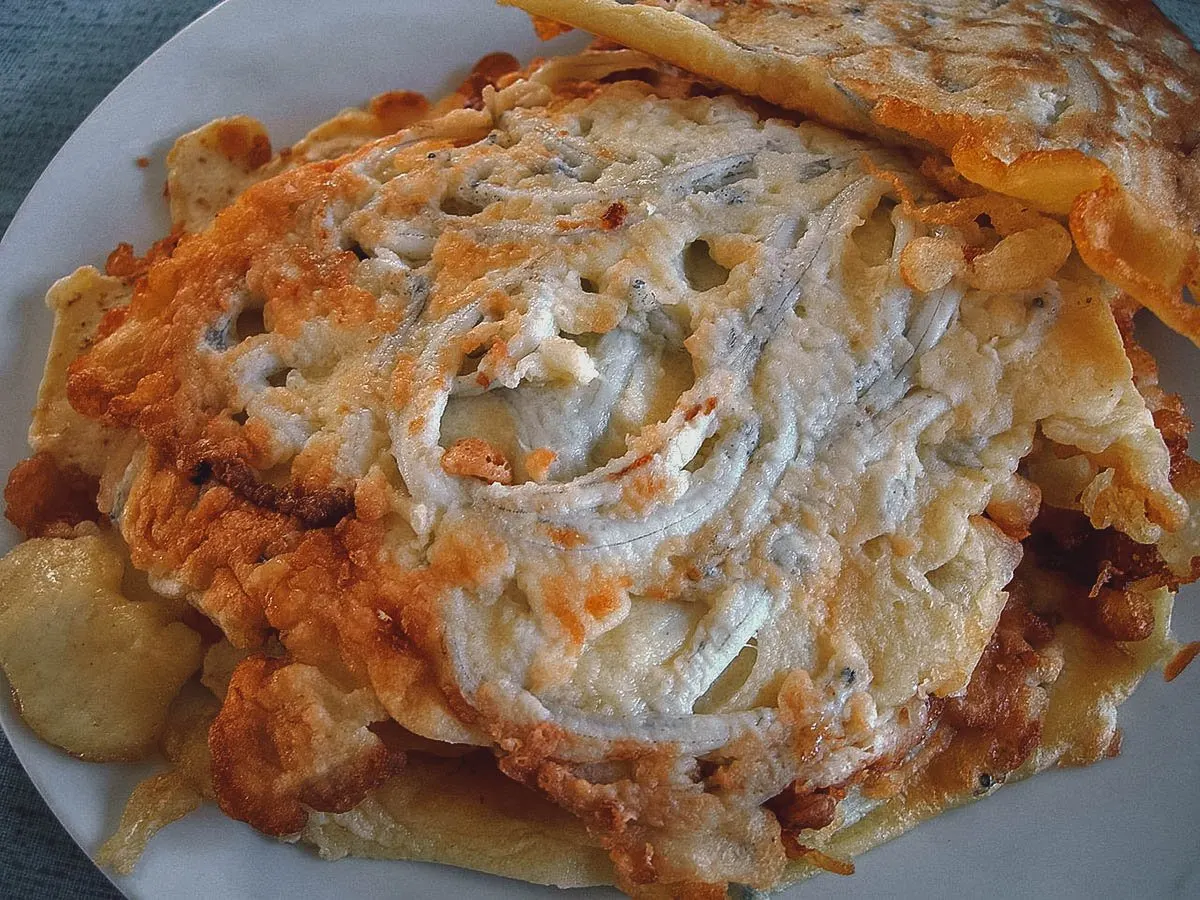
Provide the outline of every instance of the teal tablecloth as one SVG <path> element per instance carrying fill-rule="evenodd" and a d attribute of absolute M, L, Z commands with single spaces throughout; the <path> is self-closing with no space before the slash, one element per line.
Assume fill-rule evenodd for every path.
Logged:
<path fill-rule="evenodd" d="M 22 198 L 61 144 L 104 95 L 165 40 L 214 4 L 213 0 L 0 0 L 0 233 L 6 228 Z M 46 898 L 118 899 L 118 894 L 57 824 L 24 774 L 7 743 L 0 736 L 0 898 L 8 900 L 42 900 Z M 1200 41 L 1200 0 L 1158 0 L 1160 6 L 1191 34 L 1193 41 Z"/>

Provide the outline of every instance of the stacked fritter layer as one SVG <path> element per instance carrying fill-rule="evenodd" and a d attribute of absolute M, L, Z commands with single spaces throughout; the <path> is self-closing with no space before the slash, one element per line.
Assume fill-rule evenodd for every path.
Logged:
<path fill-rule="evenodd" d="M 267 160 L 246 120 L 194 135 L 174 155 L 219 153 L 238 189 L 176 182 L 178 234 L 148 267 L 129 265 L 129 284 L 84 270 L 55 290 L 111 309 L 64 380 L 49 378 L 34 437 L 42 456 L 10 481 L 12 494 L 70 467 L 123 537 L 131 564 L 207 638 L 203 683 L 215 697 L 176 715 L 173 781 L 145 785 L 125 835 L 212 795 L 226 812 L 272 835 L 301 835 L 337 852 L 433 857 L 566 884 L 608 877 L 595 849 L 607 850 L 617 884 L 632 892 L 721 892 L 731 881 L 766 888 L 794 875 L 789 859 L 844 869 L 837 857 L 949 804 L 1062 758 L 1095 759 L 1115 746 L 1114 704 L 1165 651 L 1169 589 L 1192 575 L 1189 504 L 1171 482 L 1173 456 L 1152 410 L 1173 410 L 1144 363 L 1137 378 L 1112 307 L 1118 292 L 1081 264 L 1061 223 L 1009 198 L 959 187 L 944 169 L 732 97 L 630 50 L 608 50 L 490 74 L 442 116 L 405 100 L 405 129 L 332 160 Z M 444 777 L 504 797 L 503 776 L 540 794 L 523 819 L 531 833 L 557 832 L 548 847 L 453 848 L 446 821 L 405 819 L 414 783 Z M 69 502 L 25 508 L 27 531 L 71 536 L 89 527 Z M 1113 536 L 1078 573 L 1055 561 L 1098 530 Z M 104 434 L 105 452 L 87 459 L 63 455 L 72 428 Z M 1076 586 L 1091 576 L 1108 612 L 1092 617 Z M 1029 532 L 1043 536 L 1033 567 L 1013 580 Z M 1066 521 L 1038 516 L 1044 492 Z M 505 821 L 491 806 L 471 821 Z M 426 826 L 434 849 L 411 837 Z"/>
<path fill-rule="evenodd" d="M 1200 254 L 1196 238 L 1200 214 L 1200 158 L 1197 153 L 1200 106 L 1200 55 L 1151 1 L 940 0 L 918 4 L 896 0 L 855 3 L 785 0 L 645 0 L 634 5 L 612 0 L 500 0 L 559 23 L 584 28 L 830 124 L 879 137 L 886 142 L 941 150 L 967 180 L 1051 213 L 1067 216 L 1080 254 L 1090 267 L 1149 307 L 1170 326 L 1200 343 L 1200 316 L 1183 291 L 1200 283 Z"/>

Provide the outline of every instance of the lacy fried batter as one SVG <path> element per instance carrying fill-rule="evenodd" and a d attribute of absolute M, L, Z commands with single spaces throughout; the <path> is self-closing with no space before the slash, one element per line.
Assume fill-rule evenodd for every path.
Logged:
<path fill-rule="evenodd" d="M 1200 313 L 1183 296 L 1184 285 L 1196 285 L 1200 266 L 1196 235 L 1200 212 L 1200 162 L 1196 154 L 1200 105 L 1200 55 L 1150 1 L 941 0 L 919 4 L 895 0 L 856 3 L 774 0 L 647 0 L 635 5 L 612 0 L 500 0 L 539 16 L 591 31 L 831 124 L 917 147 L 941 149 L 968 180 L 1049 212 L 1068 215 L 1081 258 L 1097 271 L 1150 307 L 1169 325 L 1200 343 Z"/>
<path fill-rule="evenodd" d="M 769 112 L 626 49 L 539 62 L 524 72 L 493 56 L 437 110 L 408 96 L 353 115 L 273 160 L 255 122 L 227 119 L 185 137 L 172 153 L 171 195 L 179 239 L 127 281 L 84 270 L 57 287 L 106 312 L 91 338 L 61 304 L 38 420 L 33 443 L 55 467 L 78 466 L 148 585 L 205 639 L 202 688 L 180 696 L 163 733 L 173 771 L 141 786 L 105 858 L 128 867 L 151 832 L 211 795 L 225 812 L 269 834 L 312 841 L 326 853 L 431 858 L 562 885 L 611 881 L 635 896 L 720 896 L 731 882 L 768 890 L 816 868 L 853 871 L 846 858 L 941 810 L 1057 762 L 1091 762 L 1117 750 L 1116 703 L 1168 652 L 1169 592 L 1198 573 L 1186 418 L 1133 338 L 1126 298 L 1082 264 L 1062 223 L 1000 194 L 955 191 L 953 174 L 866 141 Z M 412 818 L 438 781 L 479 835 L 458 840 L 447 817 Z M 101 526 L 36 508 L 22 520 L 27 531 L 77 535 Z M 75 460 L 53 435 L 90 428 L 121 449 Z M 207 183 L 186 174 L 201 154 L 224 154 L 226 175 Z"/>

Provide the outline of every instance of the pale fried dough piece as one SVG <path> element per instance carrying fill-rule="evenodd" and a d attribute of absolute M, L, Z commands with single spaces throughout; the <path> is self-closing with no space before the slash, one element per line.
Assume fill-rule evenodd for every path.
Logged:
<path fill-rule="evenodd" d="M 167 192 L 172 223 L 187 232 L 203 230 L 215 215 L 248 187 L 260 179 L 257 174 L 272 158 L 271 144 L 265 128 L 260 122 L 247 116 L 236 116 L 216 120 L 178 138 L 167 155 Z"/>
<path fill-rule="evenodd" d="M 362 804 L 345 814 L 313 814 L 300 838 L 318 847 L 323 858 L 337 859 L 347 855 L 374 858 L 428 860 L 564 888 L 613 883 L 613 873 L 606 853 L 573 817 L 536 794 L 504 777 L 487 754 L 478 752 L 462 759 L 441 759 L 424 754 L 411 754 L 403 771 L 372 792 Z"/>
<path fill-rule="evenodd" d="M 121 436 L 119 432 L 81 415 L 70 406 L 66 396 L 67 367 L 92 344 L 101 320 L 107 312 L 127 306 L 133 292 L 125 280 L 101 274 L 95 267 L 85 266 L 56 282 L 46 295 L 46 304 L 55 313 L 54 329 L 29 433 L 29 441 L 34 452 L 48 452 L 61 466 L 76 466 L 89 475 L 97 477 L 103 472 L 108 459 Z"/>
<path fill-rule="evenodd" d="M 633 5 L 610 0 L 500 0 L 532 14 L 586 29 L 837 126 L 945 151 L 966 178 L 1047 211 L 1070 216 L 1073 235 L 1087 264 L 1153 309 L 1168 325 L 1200 343 L 1200 311 L 1185 303 L 1181 290 L 1200 276 L 1200 256 L 1195 233 L 1200 216 L 1200 131 L 1200 56 L 1152 3 L 1091 0 L 1065 5 L 1022 0 L 994 3 L 954 0 L 922 4 L 893 0 L 859 4 L 773 0 L 744 4 L 710 0 L 659 0 Z"/>
<path fill-rule="evenodd" d="M 69 539 L 46 538 L 27 541 L 0 561 L 0 664 L 12 685 L 24 721 L 44 739 L 81 758 L 100 761 L 141 759 L 161 731 L 171 699 L 201 663 L 200 636 L 175 619 L 171 607 L 151 601 L 131 601 L 122 595 L 123 562 L 112 539 L 93 535 Z"/>
<path fill-rule="evenodd" d="M 46 303 L 54 313 L 54 328 L 29 432 L 29 443 L 35 454 L 12 470 L 5 489 L 6 516 L 28 536 L 67 536 L 75 524 L 100 518 L 97 502 L 101 475 L 118 463 L 129 443 L 129 432 L 101 424 L 80 414 L 70 405 L 66 395 L 67 367 L 91 345 L 105 313 L 126 307 L 133 293 L 126 279 L 105 275 L 88 265 L 57 281 L 47 293 Z"/>
<path fill-rule="evenodd" d="M 252 651 L 236 647 L 227 640 L 221 640 L 209 647 L 205 655 L 200 682 L 219 699 L 223 700 L 227 693 L 231 678 L 238 664 L 251 655 Z"/>

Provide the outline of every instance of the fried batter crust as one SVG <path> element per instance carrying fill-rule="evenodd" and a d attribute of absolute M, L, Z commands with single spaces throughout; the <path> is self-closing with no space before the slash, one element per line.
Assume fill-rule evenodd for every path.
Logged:
<path fill-rule="evenodd" d="M 370 789 L 382 784 L 404 757 L 391 752 L 366 726 L 385 716 L 368 690 L 343 694 L 315 668 L 252 655 L 236 668 L 224 703 L 209 732 L 215 794 L 223 810 L 270 835 L 290 835 L 301 830 L 308 818 L 304 807 L 327 812 L 344 812 L 356 806 Z"/>
<path fill-rule="evenodd" d="M 350 110 L 313 132 L 288 153 L 273 160 L 262 126 L 252 120 L 224 120 L 198 133 L 179 155 L 209 148 L 245 174 L 241 201 L 200 235 L 183 232 L 206 222 L 233 196 L 207 200 L 202 213 L 179 211 L 174 232 L 139 260 L 125 244 L 110 256 L 109 273 L 137 280 L 131 306 L 109 313 L 99 326 L 104 348 L 74 360 L 67 376 L 67 395 L 75 409 L 106 425 L 134 428 L 178 469 L 201 481 L 213 478 L 259 505 L 316 526 L 334 523 L 353 510 L 355 483 L 337 476 L 319 452 L 298 462 L 282 482 L 267 477 L 263 430 L 238 408 L 232 375 L 212 353 L 251 336 L 247 327 L 295 339 L 308 321 L 325 320 L 338 330 L 364 332 L 368 342 L 397 328 L 394 310 L 379 309 L 374 295 L 355 284 L 356 254 L 331 244 L 321 211 L 332 204 L 355 204 L 365 183 L 347 165 L 321 161 L 338 149 L 351 150 L 376 137 L 385 136 L 432 113 L 479 107 L 482 91 L 517 68 L 508 54 L 493 54 L 480 60 L 461 87 L 433 108 L 420 96 L 398 91 L 375 98 L 366 111 Z M 257 317 L 258 324 L 242 325 L 245 316 Z M 268 186 L 254 182 L 279 174 Z M 146 277 L 155 262 L 164 263 Z"/>
<path fill-rule="evenodd" d="M 377 315 L 374 296 L 352 284 L 353 253 L 326 255 L 318 250 L 321 223 L 312 221 L 314 206 L 291 198 L 306 195 L 318 204 L 353 193 L 353 176 L 331 164 L 319 163 L 283 176 L 283 181 L 252 189 L 206 233 L 183 239 L 175 253 L 139 283 L 129 309 L 110 313 L 100 330 L 109 337 L 70 367 L 67 395 L 76 409 L 107 424 L 136 428 L 151 444 L 170 455 L 179 470 L 192 473 L 207 464 L 215 475 L 236 483 L 244 470 L 235 463 L 254 459 L 254 444 L 231 419 L 222 397 L 212 395 L 212 375 L 197 354 L 210 320 L 231 307 L 231 290 L 244 290 L 253 259 L 271 258 L 275 273 L 294 272 L 294 278 L 264 271 L 268 296 L 260 302 L 277 330 L 294 333 L 305 318 L 335 316 L 346 327 L 367 322 Z M 344 500 L 318 493 L 305 497 L 330 518 Z M 267 489 L 260 498 L 279 505 L 284 495 Z M 285 245 L 284 236 L 295 231 L 299 240 Z M 170 302 L 183 295 L 189 302 Z"/>

